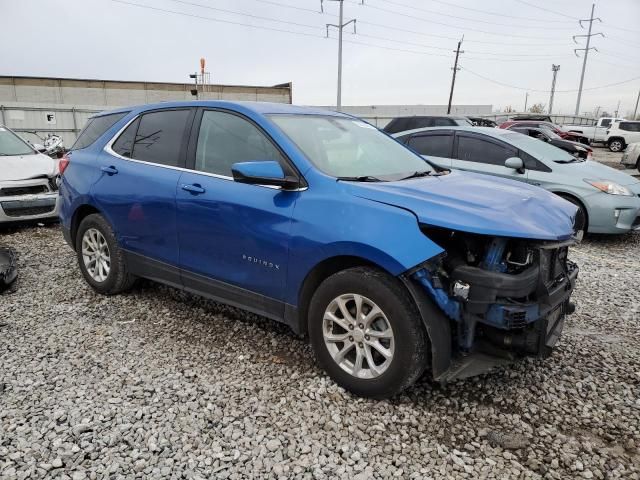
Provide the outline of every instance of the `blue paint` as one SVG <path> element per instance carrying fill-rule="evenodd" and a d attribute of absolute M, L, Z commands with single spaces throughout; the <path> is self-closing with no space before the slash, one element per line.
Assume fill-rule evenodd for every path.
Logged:
<path fill-rule="evenodd" d="M 488 271 L 501 272 L 506 272 L 506 265 L 503 260 L 504 252 L 507 243 L 507 239 L 503 238 L 495 238 L 490 242 L 482 267 Z"/>
<path fill-rule="evenodd" d="M 419 282 L 423 286 L 430 296 L 448 317 L 459 322 L 462 318 L 462 310 L 460 302 L 450 297 L 445 290 L 434 286 L 432 277 L 427 269 L 421 269 L 414 274 L 413 278 Z"/>

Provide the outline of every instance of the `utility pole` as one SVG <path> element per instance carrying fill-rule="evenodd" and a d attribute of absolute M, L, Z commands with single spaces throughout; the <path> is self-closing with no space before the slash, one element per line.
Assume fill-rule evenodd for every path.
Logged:
<path fill-rule="evenodd" d="M 555 91 L 557 73 L 560 69 L 560 65 L 558 65 L 552 64 L 552 70 L 553 74 L 552 81 L 550 98 L 548 111 L 549 115 L 552 114 L 553 103 Z"/>
<path fill-rule="evenodd" d="M 454 67 L 452 68 L 453 72 L 450 92 L 447 110 L 447 114 L 450 114 L 451 112 L 452 99 L 454 90 L 457 71 L 461 69 L 458 66 L 459 55 L 465 51 L 461 51 L 461 46 L 464 39 L 464 34 L 463 36 L 457 45 L 457 49 L 455 51 L 456 55 L 455 58 Z"/>
<path fill-rule="evenodd" d="M 634 111 L 633 120 L 636 120 L 637 116 L 638 108 L 640 100 L 640 90 L 639 90 L 636 102 Z"/>
<path fill-rule="evenodd" d="M 343 38 L 343 31 L 346 26 L 353 24 L 353 33 L 356 33 L 356 19 L 352 19 L 345 23 L 344 20 L 344 0 L 326 0 L 329 1 L 335 1 L 339 2 L 339 24 L 326 24 L 326 36 L 329 37 L 329 28 L 333 27 L 337 29 L 339 33 L 338 45 L 338 71 L 337 94 L 337 111 L 341 111 L 342 105 L 342 60 Z M 324 7 L 323 5 L 325 0 L 320 0 L 321 4 L 321 12 L 324 12 Z M 365 2 L 362 0 L 362 4 Z"/>
<path fill-rule="evenodd" d="M 528 102 L 528 96 L 529 96 L 528 92 L 526 92 L 525 97 L 524 111 L 526 114 Z"/>
<path fill-rule="evenodd" d="M 620 103 L 621 103 L 619 99 L 617 105 L 614 115 L 614 118 L 618 118 L 618 115 L 620 107 Z"/>
<path fill-rule="evenodd" d="M 575 112 L 575 116 L 579 115 L 580 106 L 587 60 L 589 51 L 592 50 L 599 51 L 594 47 L 590 47 L 591 36 L 595 36 L 600 35 L 604 38 L 604 34 L 599 32 L 592 34 L 592 28 L 594 20 L 603 21 L 599 18 L 594 18 L 594 14 L 595 4 L 592 4 L 591 15 L 589 19 L 585 20 L 579 20 L 579 26 L 584 29 L 583 22 L 589 22 L 588 33 L 587 35 L 577 35 L 573 36 L 573 41 L 577 44 L 576 38 L 581 37 L 586 37 L 586 48 L 574 49 L 574 54 L 579 58 L 578 51 L 584 51 L 583 63 L 580 81 Z"/>

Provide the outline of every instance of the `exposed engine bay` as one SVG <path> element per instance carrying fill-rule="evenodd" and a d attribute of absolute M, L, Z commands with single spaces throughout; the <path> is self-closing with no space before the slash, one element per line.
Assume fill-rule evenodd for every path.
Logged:
<path fill-rule="evenodd" d="M 428 236 L 445 249 L 444 253 L 430 260 L 413 271 L 411 277 L 423 287 L 431 298 L 453 323 L 454 350 L 463 356 L 473 352 L 482 352 L 511 359 L 524 355 L 548 356 L 560 336 L 566 314 L 572 313 L 575 308 L 570 299 L 578 273 L 578 267 L 567 259 L 568 247 L 576 242 L 574 238 L 563 242 L 552 242 L 515 238 L 493 237 L 430 227 L 422 227 Z"/>

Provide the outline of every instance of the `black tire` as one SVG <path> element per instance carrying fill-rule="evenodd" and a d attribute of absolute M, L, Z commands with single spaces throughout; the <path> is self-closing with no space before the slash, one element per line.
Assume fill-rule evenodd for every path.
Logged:
<path fill-rule="evenodd" d="M 640 174 L 640 156 L 639 156 L 636 163 L 636 168 Z"/>
<path fill-rule="evenodd" d="M 84 218 L 81 222 L 78 228 L 75 243 L 78 262 L 81 271 L 88 284 L 96 291 L 101 294 L 108 295 L 118 294 L 131 288 L 136 281 L 136 277 L 129 273 L 124 254 L 118 244 L 112 228 L 102 215 L 98 214 L 91 214 Z M 96 281 L 89 273 L 83 259 L 82 246 L 84 234 L 90 229 L 94 229 L 101 233 L 106 241 L 110 258 L 110 269 L 108 274 L 103 281 Z"/>
<path fill-rule="evenodd" d="M 379 270 L 368 267 L 356 267 L 339 272 L 324 280 L 312 297 L 309 310 L 308 327 L 310 339 L 317 361 L 333 380 L 347 390 L 359 396 L 381 399 L 392 397 L 413 384 L 423 373 L 428 363 L 428 338 L 416 306 L 405 289 L 398 280 Z M 384 313 L 393 332 L 394 352 L 387 369 L 375 378 L 359 378 L 342 369 L 330 354 L 323 335 L 323 319 L 326 311 L 334 299 L 344 294 L 353 294 L 360 295 L 374 302 Z"/>
<path fill-rule="evenodd" d="M 609 140 L 608 144 L 609 150 L 616 153 L 624 150 L 626 145 L 624 139 L 620 138 L 614 138 Z"/>
<path fill-rule="evenodd" d="M 576 216 L 575 227 L 576 232 L 581 230 L 583 231 L 583 235 L 587 235 L 588 223 L 588 215 L 584 206 L 581 202 L 572 196 L 560 194 L 559 196 L 578 207 L 578 212 Z"/>

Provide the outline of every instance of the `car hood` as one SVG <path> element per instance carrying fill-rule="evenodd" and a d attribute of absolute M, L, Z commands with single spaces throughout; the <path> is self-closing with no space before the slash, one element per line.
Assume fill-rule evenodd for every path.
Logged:
<path fill-rule="evenodd" d="M 0 156 L 0 181 L 13 181 L 37 178 L 43 176 L 51 177 L 55 174 L 57 167 L 57 163 L 54 159 L 42 154 L 32 154 L 34 155 L 10 156 Z"/>
<path fill-rule="evenodd" d="M 393 182 L 359 183 L 348 183 L 350 192 L 359 197 L 409 210 L 417 217 L 420 223 L 461 231 L 486 235 L 547 240 L 565 240 L 573 235 L 573 221 L 577 211 L 576 207 L 546 190 L 520 182 L 478 174 L 454 171 L 446 175 Z"/>
<path fill-rule="evenodd" d="M 566 173 L 569 173 L 573 176 L 579 176 L 580 179 L 597 180 L 609 180 L 624 186 L 634 185 L 640 182 L 640 181 L 629 175 L 619 170 L 607 166 L 595 161 L 587 161 L 581 162 L 575 162 L 564 164 L 557 164 L 564 169 Z"/>

